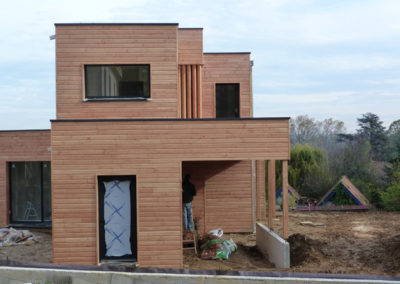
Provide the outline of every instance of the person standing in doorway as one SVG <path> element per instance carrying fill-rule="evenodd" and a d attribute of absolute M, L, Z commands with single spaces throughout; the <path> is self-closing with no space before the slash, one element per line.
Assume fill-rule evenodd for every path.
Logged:
<path fill-rule="evenodd" d="M 196 190 L 194 185 L 190 182 L 190 178 L 191 178 L 190 174 L 186 174 L 183 181 L 182 186 L 182 192 L 183 214 L 183 220 L 184 232 L 192 232 L 194 231 L 194 227 L 192 217 L 192 202 L 193 198 L 196 194 Z"/>

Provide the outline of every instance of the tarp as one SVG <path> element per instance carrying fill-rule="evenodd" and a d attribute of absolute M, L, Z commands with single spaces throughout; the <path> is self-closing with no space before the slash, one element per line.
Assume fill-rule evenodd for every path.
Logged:
<path fill-rule="evenodd" d="M 105 189 L 104 206 L 105 235 L 106 251 L 106 256 L 117 256 L 130 255 L 132 254 L 130 240 L 131 215 L 130 192 L 130 181 L 123 181 L 115 180 L 108 182 L 104 182 Z"/>

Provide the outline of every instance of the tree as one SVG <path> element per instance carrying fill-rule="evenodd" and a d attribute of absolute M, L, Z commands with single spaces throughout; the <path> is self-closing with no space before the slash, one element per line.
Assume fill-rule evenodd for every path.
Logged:
<path fill-rule="evenodd" d="M 308 143 L 316 147 L 321 147 L 327 149 L 331 147 L 335 144 L 336 140 L 336 135 L 340 133 L 344 133 L 346 130 L 342 121 L 336 120 L 329 118 L 322 121 L 318 121 L 305 115 L 301 115 L 291 120 L 291 141 L 292 145 Z"/>
<path fill-rule="evenodd" d="M 319 131 L 319 127 L 318 122 L 315 121 L 315 119 L 311 118 L 306 115 L 300 115 L 295 118 L 290 120 L 291 140 L 292 145 L 299 144 L 303 144 L 311 141 L 318 135 Z"/>
<path fill-rule="evenodd" d="M 386 153 L 386 149 L 388 140 L 383 123 L 378 116 L 372 113 L 367 113 L 362 115 L 362 117 L 357 119 L 360 129 L 357 130 L 357 135 L 365 141 L 369 142 L 371 146 L 371 153 L 373 159 L 379 161 L 383 161 Z"/>
<path fill-rule="evenodd" d="M 391 123 L 391 125 L 389 127 L 388 132 L 389 136 L 396 134 L 399 134 L 400 132 L 400 119 L 398 120 L 397 120 Z"/>
<path fill-rule="evenodd" d="M 288 173 L 289 171 L 289 182 L 294 188 L 298 189 L 300 193 L 306 196 L 318 198 L 332 186 L 332 180 L 329 171 L 327 156 L 323 150 L 319 148 L 315 148 L 308 144 L 296 144 L 291 151 L 291 158 L 289 162 Z"/>

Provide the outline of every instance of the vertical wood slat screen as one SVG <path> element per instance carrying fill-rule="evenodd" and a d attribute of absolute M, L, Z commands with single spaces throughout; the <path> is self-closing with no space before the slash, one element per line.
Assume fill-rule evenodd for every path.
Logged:
<path fill-rule="evenodd" d="M 201 103 L 201 65 L 179 65 L 179 81 L 180 109 L 180 118 L 186 119 L 197 118 L 202 118 L 201 111 L 202 110 Z"/>

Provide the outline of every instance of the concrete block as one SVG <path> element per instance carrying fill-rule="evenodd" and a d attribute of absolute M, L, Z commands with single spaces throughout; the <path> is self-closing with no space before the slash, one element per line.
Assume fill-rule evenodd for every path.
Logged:
<path fill-rule="evenodd" d="M 260 223 L 257 223 L 256 230 L 256 246 L 268 259 L 271 262 L 278 268 L 290 268 L 290 247 L 289 243 L 272 231 L 267 227 Z"/>

